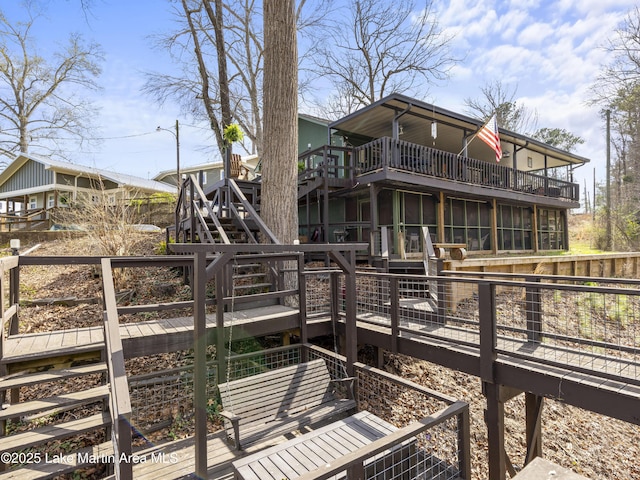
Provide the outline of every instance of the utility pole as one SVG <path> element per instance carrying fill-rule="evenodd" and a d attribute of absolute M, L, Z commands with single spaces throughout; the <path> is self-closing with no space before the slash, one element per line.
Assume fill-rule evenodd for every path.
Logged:
<path fill-rule="evenodd" d="M 610 138 L 610 110 L 606 110 L 606 184 L 606 251 L 612 251 L 612 237 L 611 214 L 611 196 L 610 187 L 611 165 Z"/>

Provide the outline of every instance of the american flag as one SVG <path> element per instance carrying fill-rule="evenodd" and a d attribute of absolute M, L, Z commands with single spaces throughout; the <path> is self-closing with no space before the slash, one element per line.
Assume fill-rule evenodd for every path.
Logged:
<path fill-rule="evenodd" d="M 502 153 L 500 141 L 498 132 L 497 119 L 495 113 L 485 125 L 481 128 L 477 134 L 477 136 L 481 139 L 487 144 L 495 151 L 496 155 L 496 161 L 499 163 L 502 157 Z"/>

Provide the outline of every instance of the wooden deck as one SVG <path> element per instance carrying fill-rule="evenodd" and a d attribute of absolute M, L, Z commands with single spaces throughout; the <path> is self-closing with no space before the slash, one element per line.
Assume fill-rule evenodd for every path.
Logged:
<path fill-rule="evenodd" d="M 13 362 L 18 358 L 22 361 L 38 361 L 51 363 L 52 358 L 56 359 L 55 363 L 62 364 L 70 362 L 71 356 L 75 358 L 85 352 L 89 355 L 94 354 L 103 346 L 103 326 L 98 326 L 41 333 L 29 333 L 12 336 L 5 340 L 5 355 L 3 361 L 7 363 Z M 119 328 L 126 358 L 191 348 L 193 344 L 193 317 L 180 317 L 121 324 Z M 273 305 L 259 308 L 224 313 L 225 328 L 233 326 L 235 338 L 241 338 L 244 330 L 252 335 L 263 335 L 299 327 L 299 310 L 281 305 Z M 215 314 L 211 314 L 207 316 L 207 333 L 212 335 L 216 327 Z"/>

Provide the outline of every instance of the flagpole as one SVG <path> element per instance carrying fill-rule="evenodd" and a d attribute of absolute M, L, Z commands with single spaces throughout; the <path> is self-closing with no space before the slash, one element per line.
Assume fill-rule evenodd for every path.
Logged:
<path fill-rule="evenodd" d="M 471 138 L 466 144 L 463 148 L 458 154 L 459 157 L 465 149 L 467 149 L 470 144 L 477 136 L 483 129 L 485 127 L 486 127 L 493 118 L 493 114 L 472 136 Z"/>

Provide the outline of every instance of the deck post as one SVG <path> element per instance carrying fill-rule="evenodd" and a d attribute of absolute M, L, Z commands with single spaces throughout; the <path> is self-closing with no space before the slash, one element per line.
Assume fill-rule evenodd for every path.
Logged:
<path fill-rule="evenodd" d="M 399 297 L 400 299 L 398 280 L 397 276 L 390 277 L 390 305 L 391 327 L 391 352 L 397 355 L 398 351 L 399 324 L 400 312 Z"/>
<path fill-rule="evenodd" d="M 308 331 L 306 313 L 306 277 L 304 274 L 304 253 L 300 253 L 298 256 L 298 260 L 297 264 L 298 270 L 299 305 L 299 314 L 300 322 L 299 326 L 300 330 L 300 340 L 302 344 L 307 344 L 308 340 Z"/>
<path fill-rule="evenodd" d="M 504 446 L 504 405 L 500 400 L 500 386 L 489 382 L 483 382 L 483 390 L 486 400 L 485 420 L 487 428 L 488 452 L 489 478 L 493 480 L 506 480 L 506 454 Z"/>
<path fill-rule="evenodd" d="M 467 480 L 471 480 L 471 461 L 470 454 L 471 450 L 470 445 L 470 416 L 469 405 L 467 404 L 463 411 L 457 416 L 457 422 L 458 438 L 459 466 L 458 464 L 460 478 Z"/>
<path fill-rule="evenodd" d="M 480 373 L 481 379 L 485 382 L 494 383 L 495 374 L 494 370 L 494 366 L 496 358 L 496 322 L 495 315 L 496 311 L 495 302 L 495 285 L 483 282 L 478 285 L 479 309 L 480 345 Z"/>
<path fill-rule="evenodd" d="M 355 376 L 354 363 L 357 362 L 357 329 L 356 318 L 357 312 L 356 305 L 357 293 L 355 267 L 355 250 L 349 253 L 349 267 L 345 277 L 346 314 L 346 344 L 347 372 L 349 376 Z"/>
<path fill-rule="evenodd" d="M 346 317 L 345 340 L 345 353 L 347 365 L 347 374 L 354 377 L 354 364 L 357 360 L 357 333 L 356 316 L 357 312 L 356 305 L 357 294 L 356 285 L 356 250 L 348 250 L 344 256 L 343 252 L 333 251 L 329 252 L 333 258 L 340 267 L 344 273 L 345 289 L 345 311 Z"/>
<path fill-rule="evenodd" d="M 542 456 L 542 433 L 541 429 L 542 413 L 545 398 L 525 391 L 526 425 L 527 455 L 525 461 L 525 466 L 536 457 Z"/>
<path fill-rule="evenodd" d="M 207 407 L 206 388 L 207 378 L 206 355 L 207 340 L 206 333 L 206 285 L 207 281 L 206 264 L 206 252 L 196 251 L 194 255 L 194 280 L 193 284 L 194 300 L 194 397 L 195 419 L 195 474 L 197 478 L 207 478 Z M 217 309 L 223 311 L 223 301 L 219 297 Z M 217 331 L 217 336 L 224 338 L 224 329 Z"/>

